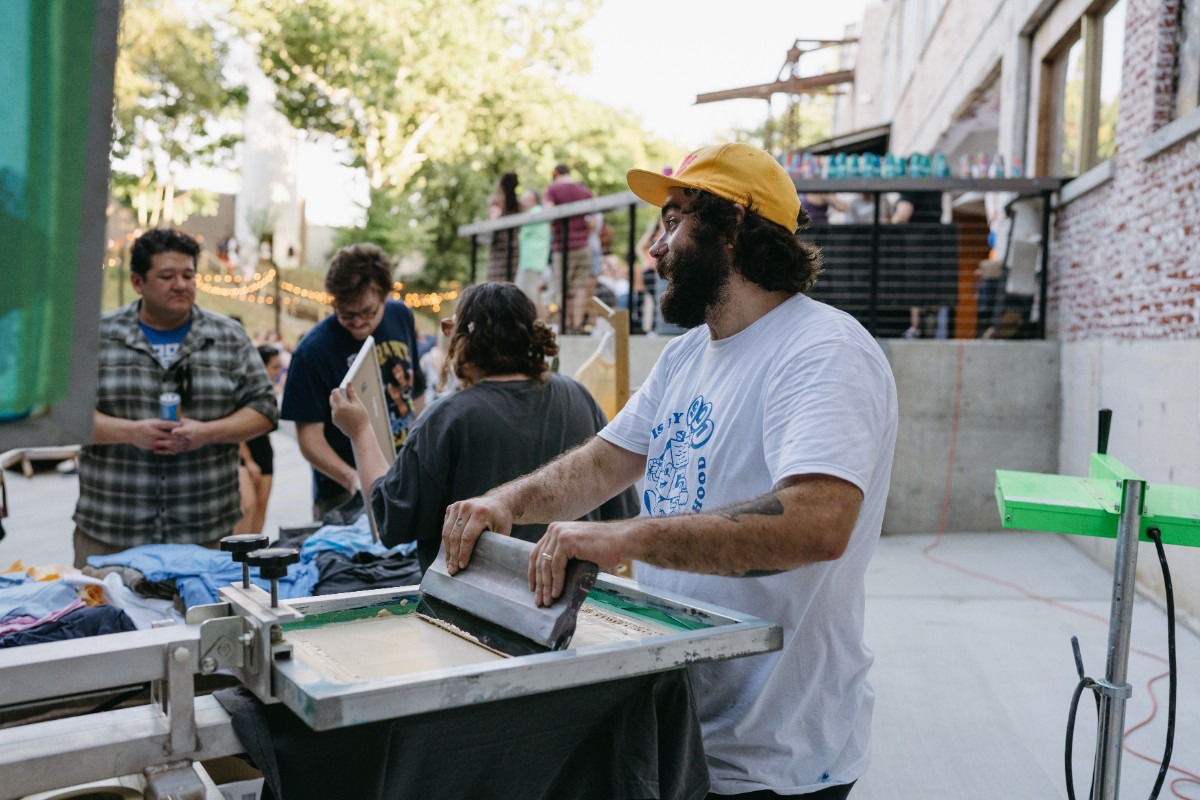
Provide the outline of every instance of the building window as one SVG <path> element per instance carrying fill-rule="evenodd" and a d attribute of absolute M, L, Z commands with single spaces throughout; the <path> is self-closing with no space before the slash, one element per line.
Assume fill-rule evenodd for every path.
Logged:
<path fill-rule="evenodd" d="M 1194 111 L 1200 104 L 1200 0 L 1186 0 L 1182 5 L 1180 17 L 1180 43 L 1177 59 L 1177 85 L 1175 109 L 1175 117 L 1182 117 Z"/>
<path fill-rule="evenodd" d="M 1040 116 L 1039 159 L 1039 174 L 1075 176 L 1112 157 L 1117 149 L 1115 137 L 1123 61 L 1125 10 L 1126 0 L 1110 1 L 1088 10 L 1043 60 L 1042 108 L 1049 113 Z"/>

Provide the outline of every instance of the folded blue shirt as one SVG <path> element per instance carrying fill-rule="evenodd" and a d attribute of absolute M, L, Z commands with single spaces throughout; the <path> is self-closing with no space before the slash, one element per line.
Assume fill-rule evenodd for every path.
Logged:
<path fill-rule="evenodd" d="M 416 550 L 416 542 L 408 542 L 389 548 L 380 542 L 373 541 L 366 515 L 364 512 L 349 526 L 326 525 L 314 532 L 303 544 L 301 550 L 301 562 L 311 562 L 318 553 L 332 550 L 352 558 L 356 553 L 363 552 L 382 557 L 394 555 L 411 556 Z"/>
<path fill-rule="evenodd" d="M 8 572 L 0 575 L 0 589 L 22 584 L 29 582 L 33 580 L 26 572 L 20 571 Z"/>
<path fill-rule="evenodd" d="M 0 622 L 25 616 L 41 619 L 53 612 L 65 608 L 80 598 L 74 588 L 60 580 L 50 581 L 28 581 L 18 582 L 5 581 L 0 587 Z"/>
<path fill-rule="evenodd" d="M 111 555 L 88 557 L 88 564 L 93 567 L 110 566 L 125 566 L 139 571 L 150 581 L 174 580 L 178 592 L 186 608 L 218 602 L 218 587 L 240 582 L 242 578 L 242 565 L 232 560 L 229 553 L 189 544 L 152 544 L 139 546 Z M 319 578 L 318 568 L 310 560 L 289 566 L 287 576 L 278 580 L 278 595 L 284 599 L 310 596 Z M 251 582 L 269 591 L 270 582 L 259 577 L 257 568 L 251 567 Z"/>

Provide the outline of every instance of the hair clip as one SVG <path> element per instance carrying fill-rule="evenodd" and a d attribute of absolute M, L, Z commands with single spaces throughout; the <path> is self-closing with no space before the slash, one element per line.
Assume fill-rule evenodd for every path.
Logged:
<path fill-rule="evenodd" d="M 467 327 L 468 333 L 474 333 L 475 328 L 475 324 L 473 321 L 468 323 Z"/>

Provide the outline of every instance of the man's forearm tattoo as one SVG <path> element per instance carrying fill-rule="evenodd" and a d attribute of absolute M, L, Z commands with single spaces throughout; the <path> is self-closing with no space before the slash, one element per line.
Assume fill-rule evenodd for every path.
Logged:
<path fill-rule="evenodd" d="M 784 508 L 782 502 L 774 492 L 770 493 L 746 502 L 715 510 L 715 514 L 735 522 L 739 521 L 740 517 L 748 515 L 761 516 L 780 516 L 784 514 Z"/>

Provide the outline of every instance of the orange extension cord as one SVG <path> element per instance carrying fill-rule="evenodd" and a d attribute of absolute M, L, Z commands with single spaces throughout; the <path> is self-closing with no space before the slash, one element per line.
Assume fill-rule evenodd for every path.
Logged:
<path fill-rule="evenodd" d="M 942 543 L 947 528 L 962 390 L 964 343 L 959 341 L 956 348 L 956 362 L 955 385 L 945 483 L 938 528 L 934 541 L 922 550 L 922 554 L 933 563 L 999 586 L 1005 587 L 1036 601 L 1095 621 L 1107 626 L 1110 619 L 1036 593 L 1016 583 L 977 571 L 938 557 L 931 553 Z M 1133 749 L 1128 743 L 1128 736 L 1151 723 L 1158 711 L 1158 702 L 1152 686 L 1170 673 L 1164 672 L 1149 678 L 1145 686 L 1152 704 L 1149 716 L 1125 730 L 1124 752 L 1155 765 L 1161 765 L 1160 760 Z M 1190 783 L 1200 787 L 1200 775 L 1171 764 L 1169 770 L 1181 774 L 1168 785 L 1178 800 L 1196 800 L 1180 793 L 1182 785 Z M 1163 664 L 1167 663 L 1166 659 L 1156 654 L 1131 646 L 1131 651 Z"/>

